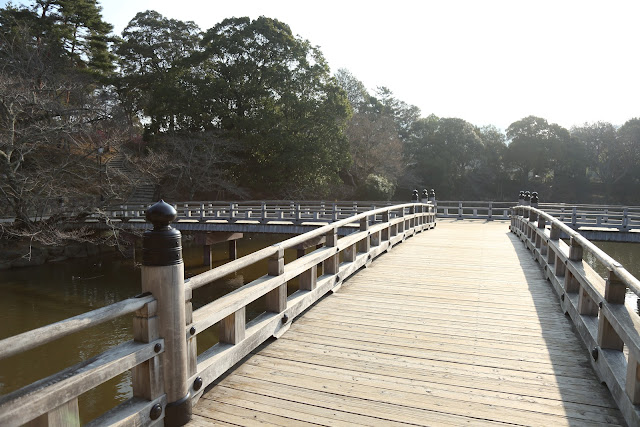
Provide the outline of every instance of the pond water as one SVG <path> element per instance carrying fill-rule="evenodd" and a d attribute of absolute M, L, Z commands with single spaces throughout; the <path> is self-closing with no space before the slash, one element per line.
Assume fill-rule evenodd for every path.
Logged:
<path fill-rule="evenodd" d="M 0 339 L 8 337 L 80 314 L 135 296 L 141 292 L 141 275 L 139 264 L 115 255 L 76 259 L 26 268 L 0 271 Z M 132 339 L 132 316 L 124 316 L 115 320 L 63 338 L 18 355 L 0 361 L 0 396 L 8 393 Z M 125 373 L 79 397 L 82 423 L 87 422 L 132 396 L 130 373 Z M 267 261 L 246 268 L 235 274 L 194 291 L 193 304 L 195 309 L 265 274 Z M 245 234 L 244 238 L 237 241 L 238 257 L 242 256 L 291 237 L 287 235 L 265 234 Z M 186 278 L 210 269 L 202 265 L 202 247 L 191 244 L 185 239 L 182 244 Z M 217 328 L 211 328 L 198 335 L 198 349 L 200 353 L 217 341 Z M 214 267 L 228 262 L 228 243 L 220 243 L 212 247 Z M 264 310 L 260 300 L 248 307 L 247 317 L 251 318 Z M 287 251 L 285 255 L 287 262 L 295 256 L 295 251 Z"/>

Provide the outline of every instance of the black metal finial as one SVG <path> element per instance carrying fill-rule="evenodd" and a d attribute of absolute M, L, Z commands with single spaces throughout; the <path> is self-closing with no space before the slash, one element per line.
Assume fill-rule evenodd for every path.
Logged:
<path fill-rule="evenodd" d="M 538 203 L 539 198 L 538 197 L 538 193 L 534 191 L 534 192 L 531 193 L 531 203 Z"/>
<path fill-rule="evenodd" d="M 177 218 L 177 212 L 174 207 L 161 200 L 146 210 L 145 215 L 146 220 L 152 223 L 154 227 L 154 231 L 166 230 L 171 227 L 168 225 Z"/>
<path fill-rule="evenodd" d="M 422 198 L 424 199 L 428 199 L 429 195 L 429 193 L 427 189 L 423 189 L 422 194 Z"/>
<path fill-rule="evenodd" d="M 430 192 L 430 197 L 434 199 L 435 199 L 436 196 L 435 189 L 431 189 Z"/>
<path fill-rule="evenodd" d="M 419 194 L 417 189 L 414 189 L 412 195 L 412 201 L 413 201 L 417 202 L 419 199 Z"/>
<path fill-rule="evenodd" d="M 169 225 L 177 218 L 177 212 L 172 206 L 161 200 L 146 210 L 145 218 L 153 224 L 154 228 L 145 232 L 143 236 L 143 257 L 142 264 L 146 266 L 165 266 L 174 265 L 182 263 L 181 233 Z"/>
<path fill-rule="evenodd" d="M 531 194 L 530 191 L 525 191 L 524 196 L 524 200 L 528 202 L 529 202 L 531 198 Z"/>
<path fill-rule="evenodd" d="M 525 196 L 525 193 L 522 189 L 519 193 L 518 199 L 521 200 L 523 200 Z"/>

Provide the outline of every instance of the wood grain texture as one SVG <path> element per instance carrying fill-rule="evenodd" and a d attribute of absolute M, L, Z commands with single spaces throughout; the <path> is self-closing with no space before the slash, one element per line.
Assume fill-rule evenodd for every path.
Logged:
<path fill-rule="evenodd" d="M 496 424 L 535 425 L 625 425 L 606 387 L 600 384 L 589 363 L 589 356 L 564 315 L 554 290 L 519 239 L 508 231 L 508 222 L 463 221 L 438 223 L 438 227 L 415 235 L 342 284 L 340 292 L 324 298 L 293 323 L 286 335 L 260 348 L 204 396 L 194 410 L 194 426 L 208 423 L 301 425 L 308 423 L 323 425 L 491 425 Z"/>

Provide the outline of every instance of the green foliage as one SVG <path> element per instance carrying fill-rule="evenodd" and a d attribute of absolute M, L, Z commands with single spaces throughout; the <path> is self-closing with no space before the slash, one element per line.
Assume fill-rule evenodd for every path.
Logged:
<path fill-rule="evenodd" d="M 464 120 L 457 118 L 439 118 L 432 115 L 424 119 L 420 119 L 415 122 L 411 130 L 412 138 L 410 142 L 408 151 L 411 157 L 411 169 L 414 175 L 414 181 L 411 186 L 415 188 L 436 188 L 441 196 L 450 197 L 468 197 L 472 189 L 468 186 L 475 174 L 483 165 L 483 153 L 486 149 L 479 129 Z"/>
<path fill-rule="evenodd" d="M 386 178 L 375 174 L 369 174 L 364 183 L 363 190 L 360 197 L 365 200 L 373 200 L 375 201 L 382 200 L 386 201 L 391 199 L 395 193 L 396 187 L 393 183 Z"/>
<path fill-rule="evenodd" d="M 17 27 L 23 27 L 28 29 L 28 36 L 32 45 L 44 47 L 50 51 L 53 58 L 65 60 L 69 66 L 85 70 L 98 76 L 104 76 L 110 74 L 114 68 L 114 55 L 108 50 L 111 39 L 109 35 L 113 27 L 102 19 L 101 9 L 96 0 L 36 0 L 28 7 L 15 7 L 10 5 L 4 9 L 0 9 L 0 30 L 6 36 L 10 33 L 17 34 Z"/>
<path fill-rule="evenodd" d="M 168 130 L 196 131 L 205 128 L 199 120 L 201 105 L 197 85 L 196 70 L 191 68 L 191 57 L 199 51 L 200 29 L 192 22 L 185 22 L 166 18 L 154 11 L 137 13 L 124 30 L 116 48 L 120 66 L 120 78 L 114 82 L 123 103 L 132 116 L 140 115 L 149 117 L 148 132 L 152 134 Z"/>
<path fill-rule="evenodd" d="M 338 172 L 349 160 L 344 133 L 344 129 L 349 113 L 346 97 L 329 73 L 329 68 L 321 52 L 307 41 L 294 36 L 287 25 L 277 20 L 261 17 L 252 21 L 248 18 L 228 18 L 205 33 L 201 66 L 205 76 L 205 104 L 204 109 L 219 127 L 230 135 L 246 143 L 247 149 L 245 163 L 240 174 L 248 186 L 267 195 L 296 195 L 302 198 L 324 196 L 331 183 L 336 181 Z"/>

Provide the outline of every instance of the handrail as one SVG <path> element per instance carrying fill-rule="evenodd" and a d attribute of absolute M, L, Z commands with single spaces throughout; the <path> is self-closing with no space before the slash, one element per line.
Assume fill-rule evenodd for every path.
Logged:
<path fill-rule="evenodd" d="M 45 344 L 68 335 L 75 333 L 137 311 L 149 303 L 155 300 L 154 296 L 148 295 L 131 298 L 48 325 L 0 340 L 0 360 Z"/>
<path fill-rule="evenodd" d="M 352 215 L 276 244 L 184 281 L 184 265 L 182 261 L 180 233 L 170 227 L 157 225 L 167 218 L 166 212 L 152 216 L 155 230 L 145 233 L 143 254 L 154 253 L 152 260 L 143 257 L 141 295 L 0 341 L 0 359 L 13 356 L 59 338 L 134 312 L 133 341 L 121 344 L 53 375 L 0 397 L 0 425 L 19 425 L 32 421 L 46 423 L 48 419 L 62 419 L 64 423 L 79 424 L 78 396 L 121 373 L 131 370 L 134 396 L 91 422 L 96 425 L 114 424 L 148 425 L 160 421 L 166 426 L 183 425 L 190 416 L 190 408 L 206 387 L 243 357 L 271 336 L 278 337 L 286 331 L 294 318 L 328 292 L 335 292 L 347 278 L 381 254 L 407 238 L 435 226 L 435 213 L 433 204 L 407 203 L 360 212 L 354 211 Z M 191 306 L 192 290 L 266 258 L 268 262 L 267 274 L 194 311 Z M 220 342 L 197 356 L 196 336 L 214 325 L 220 325 Z M 283 250 L 318 240 L 323 235 L 326 245 L 285 264 Z M 260 297 L 266 297 L 267 311 L 250 322 L 245 321 L 246 306 Z M 296 277 L 300 278 L 298 291 L 287 297 L 287 282 Z M 357 223 L 359 228 L 342 238 L 338 237 L 338 229 Z M 324 265 L 321 277 L 317 275 L 319 263 Z M 162 209 L 171 208 L 168 204 L 158 203 Z M 171 256 L 157 256 L 163 250 Z M 336 217 L 336 208 L 330 214 Z"/>
<path fill-rule="evenodd" d="M 617 261 L 596 246 L 573 228 L 536 205 L 532 206 L 520 204 L 512 208 L 510 229 L 523 241 L 543 270 L 543 274 L 551 283 L 558 294 L 563 311 L 570 317 L 578 333 L 591 354 L 591 363 L 599 377 L 609 388 L 613 398 L 629 425 L 640 425 L 640 316 L 625 304 L 627 288 L 640 297 L 640 282 Z M 609 272 L 605 280 L 583 260 L 584 250 L 591 253 Z M 565 233 L 569 239 L 568 245 L 560 239 L 561 233 Z"/>
<path fill-rule="evenodd" d="M 530 206 L 519 206 L 520 208 L 532 212 L 548 220 L 551 224 L 559 229 L 585 249 L 589 250 L 605 267 L 613 271 L 623 282 L 630 290 L 640 297 L 640 281 L 627 270 L 621 264 L 599 248 L 577 231 L 567 225 L 544 211 Z"/>
<path fill-rule="evenodd" d="M 135 370 L 164 352 L 164 339 L 150 336 L 147 340 L 141 337 L 135 337 L 137 341 L 131 341 L 108 349 L 102 353 L 34 383 L 0 397 L 0 425 L 6 426 L 21 425 L 35 419 L 37 423 L 47 424 L 47 418 L 60 419 L 64 425 L 74 425 L 79 424 L 78 396 L 85 392 L 102 384 L 114 377 L 131 369 Z M 63 337 L 101 324 L 125 315 L 142 311 L 151 312 L 156 301 L 155 296 L 148 294 L 141 295 L 4 339 L 0 341 L 0 359 L 16 355 Z M 165 401 L 163 395 L 157 395 L 149 402 L 133 401 L 118 406 L 123 408 L 116 420 L 122 419 L 122 413 L 130 412 L 133 407 L 143 410 Z M 146 416 L 142 415 L 136 419 L 144 420 Z"/>
<path fill-rule="evenodd" d="M 191 290 L 236 271 L 244 266 L 268 259 L 267 274 L 194 311 L 192 315 L 193 322 L 187 325 L 186 332 L 193 337 L 215 325 L 219 325 L 220 342 L 200 354 L 197 358 L 197 367 L 189 378 L 190 391 L 196 401 L 200 397 L 203 389 L 213 382 L 268 338 L 281 336 L 291 326 L 291 321 L 326 293 L 337 291 L 345 280 L 363 266 L 367 266 L 379 255 L 418 232 L 435 227 L 435 208 L 433 204 L 409 203 L 371 210 L 332 223 L 284 241 L 192 278 L 184 284 Z M 285 264 L 283 251 L 316 239 L 322 236 L 326 237 L 326 245 Z M 246 306 L 261 297 L 265 297 L 266 311 L 246 323 Z M 338 229 L 359 221 L 359 230 L 338 238 Z M 299 277 L 299 290 L 287 296 L 287 282 Z M 322 275 L 318 276 L 318 264 L 324 264 Z"/>
<path fill-rule="evenodd" d="M 388 212 L 391 209 L 387 208 L 381 208 L 354 215 L 342 220 L 328 224 L 298 236 L 296 236 L 223 265 L 217 268 L 192 277 L 187 282 L 192 289 L 198 288 L 247 266 L 253 264 L 269 257 L 276 253 L 280 249 L 286 250 L 304 242 L 323 235 L 331 230 L 336 229 L 360 220 L 364 218 Z M 414 202 L 393 206 L 394 210 L 415 206 Z"/>

